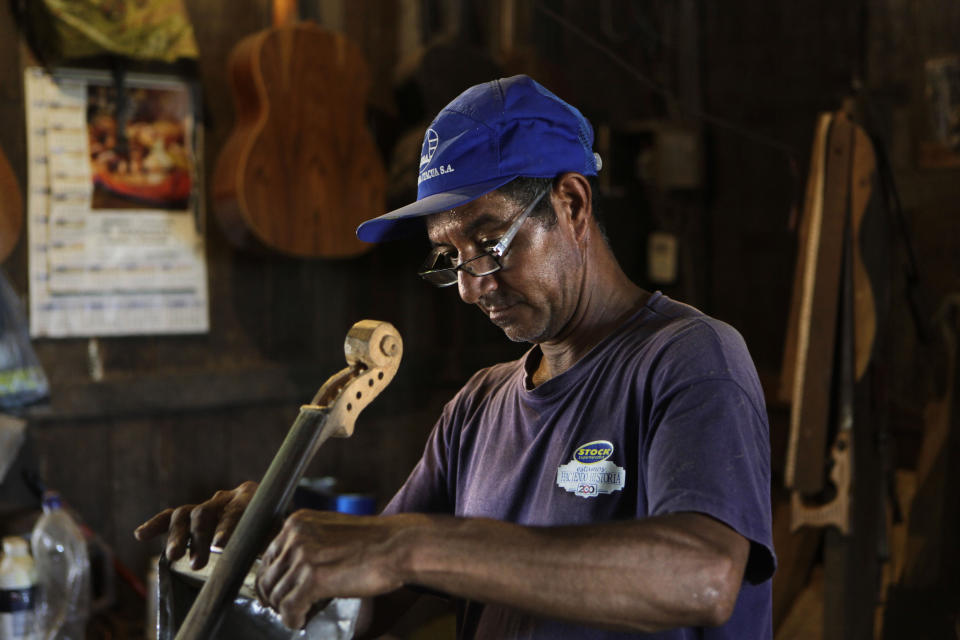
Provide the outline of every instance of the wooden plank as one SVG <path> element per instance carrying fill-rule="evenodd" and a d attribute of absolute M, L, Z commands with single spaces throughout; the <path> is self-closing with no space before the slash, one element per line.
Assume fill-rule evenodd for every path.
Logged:
<path fill-rule="evenodd" d="M 826 112 L 819 115 L 816 125 L 805 194 L 804 205 L 797 237 L 798 247 L 795 265 L 790 306 L 778 394 L 780 400 L 788 403 L 792 400 L 797 361 L 797 344 L 804 277 L 808 250 L 808 242 L 812 221 L 822 219 L 822 213 L 826 148 L 830 125 L 833 119 L 833 113 Z"/>
<path fill-rule="evenodd" d="M 855 365 L 855 380 L 861 380 L 872 357 L 877 330 L 877 307 L 869 272 L 865 264 L 861 250 L 861 236 L 863 221 L 868 212 L 870 201 L 880 197 L 875 188 L 876 162 L 873 145 L 864 129 L 854 124 L 854 150 L 850 181 L 850 200 L 853 235 L 852 239 L 853 255 L 853 306 Z"/>
<path fill-rule="evenodd" d="M 49 429 L 30 431 L 36 448 L 40 478 L 48 488 L 59 491 L 66 502 L 77 511 L 80 517 L 96 531 L 109 540 L 113 532 L 110 524 L 112 511 L 111 496 L 103 490 L 112 483 L 112 461 L 109 456 L 109 435 L 113 425 L 108 421 L 63 423 Z"/>
<path fill-rule="evenodd" d="M 777 553 L 778 567 L 773 579 L 773 626 L 775 633 L 784 624 L 794 608 L 795 603 L 804 591 L 808 583 L 822 537 L 822 531 L 817 528 L 803 528 L 795 532 L 790 531 L 791 504 L 789 500 L 780 500 L 775 504 L 773 521 L 774 525 L 774 547 Z"/>
<path fill-rule="evenodd" d="M 103 453 L 110 458 L 112 481 L 109 488 L 111 509 L 109 535 L 115 554 L 127 563 L 133 562 L 131 568 L 139 575 L 146 575 L 146 568 L 143 544 L 135 540 L 132 534 L 133 529 L 153 513 L 149 507 L 144 510 L 144 505 L 155 505 L 161 503 L 167 490 L 166 486 L 156 481 L 153 440 L 158 436 L 156 419 L 142 419 L 126 422 L 114 422 L 111 426 L 107 450 Z"/>
<path fill-rule="evenodd" d="M 877 404 L 867 379 L 856 387 L 852 461 L 856 474 L 851 487 L 851 535 L 842 535 L 834 528 L 827 528 L 824 540 L 824 569 L 825 575 L 823 640 L 873 640 L 876 603 L 880 594 L 882 560 L 880 543 L 885 517 L 886 480 L 876 438 L 876 415 L 872 410 Z"/>
<path fill-rule="evenodd" d="M 230 370 L 159 373 L 141 373 L 136 378 L 120 377 L 99 382 L 88 381 L 64 382 L 55 385 L 50 404 L 28 408 L 24 415 L 34 424 L 58 421 L 158 414 L 174 412 L 197 411 L 283 402 L 289 402 L 294 406 L 307 401 L 328 376 L 331 369 L 322 369 L 318 366 L 277 366 Z"/>
<path fill-rule="evenodd" d="M 776 631 L 775 640 L 808 640 L 820 637 L 823 621 L 823 605 L 824 579 L 822 569 L 818 568 L 813 574 L 809 582 L 795 601 L 782 625 Z"/>
<path fill-rule="evenodd" d="M 835 118 L 828 137 L 822 218 L 811 220 L 803 280 L 803 288 L 797 336 L 797 363 L 794 381 L 791 412 L 791 430 L 785 480 L 787 486 L 806 494 L 814 494 L 823 488 L 825 480 L 825 459 L 836 337 L 840 277 L 843 249 L 843 231 L 848 204 L 848 194 L 853 136 L 853 126 L 846 114 L 840 113 Z"/>
<path fill-rule="evenodd" d="M 960 555 L 955 544 L 960 526 L 960 494 L 955 490 L 960 477 L 960 414 L 955 403 L 960 394 L 960 297 L 952 296 L 938 314 L 946 348 L 947 372 L 943 395 L 930 402 L 927 407 L 923 441 L 916 471 L 916 492 L 910 506 L 906 551 L 901 586 L 913 588 L 956 586 L 956 573 L 960 568 Z"/>

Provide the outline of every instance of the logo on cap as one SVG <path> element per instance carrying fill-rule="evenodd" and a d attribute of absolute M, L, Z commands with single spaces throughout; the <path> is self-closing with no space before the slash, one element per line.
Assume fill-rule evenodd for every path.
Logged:
<path fill-rule="evenodd" d="M 437 133 L 432 129 L 427 129 L 422 150 L 420 161 L 420 171 L 431 161 L 438 146 L 439 139 Z"/>

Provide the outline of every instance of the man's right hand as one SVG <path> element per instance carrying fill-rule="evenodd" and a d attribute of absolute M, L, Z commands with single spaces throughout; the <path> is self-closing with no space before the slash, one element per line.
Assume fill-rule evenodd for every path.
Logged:
<path fill-rule="evenodd" d="M 191 557 L 191 567 L 196 570 L 202 568 L 207 563 L 211 544 L 221 547 L 225 545 L 258 487 L 256 482 L 248 481 L 229 491 L 219 491 L 208 500 L 198 505 L 184 505 L 174 509 L 167 509 L 157 514 L 139 526 L 133 533 L 140 542 L 168 532 L 165 552 L 167 559 L 172 562 L 183 556 L 189 545 Z"/>

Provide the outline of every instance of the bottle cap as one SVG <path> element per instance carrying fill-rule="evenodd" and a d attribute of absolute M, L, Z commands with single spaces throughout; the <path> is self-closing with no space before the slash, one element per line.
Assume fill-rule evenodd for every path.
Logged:
<path fill-rule="evenodd" d="M 53 509 L 62 507 L 62 499 L 59 493 L 55 491 L 45 491 L 42 503 L 44 507 Z"/>
<path fill-rule="evenodd" d="M 334 500 L 334 510 L 338 512 L 356 515 L 372 515 L 375 511 L 375 500 L 371 494 L 338 494 Z"/>

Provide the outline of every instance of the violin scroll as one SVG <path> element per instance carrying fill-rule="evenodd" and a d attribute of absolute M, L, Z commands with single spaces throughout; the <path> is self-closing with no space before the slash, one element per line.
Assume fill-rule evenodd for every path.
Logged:
<path fill-rule="evenodd" d="M 319 390 L 310 405 L 304 405 L 300 411 L 327 409 L 329 413 L 327 420 L 337 426 L 331 435 L 338 437 L 348 437 L 352 435 L 356 417 L 390 382 L 396 373 L 402 356 L 402 340 L 397 330 L 390 323 L 372 320 L 363 320 L 354 324 L 346 336 L 344 347 L 345 358 L 349 366 L 329 378 Z"/>

